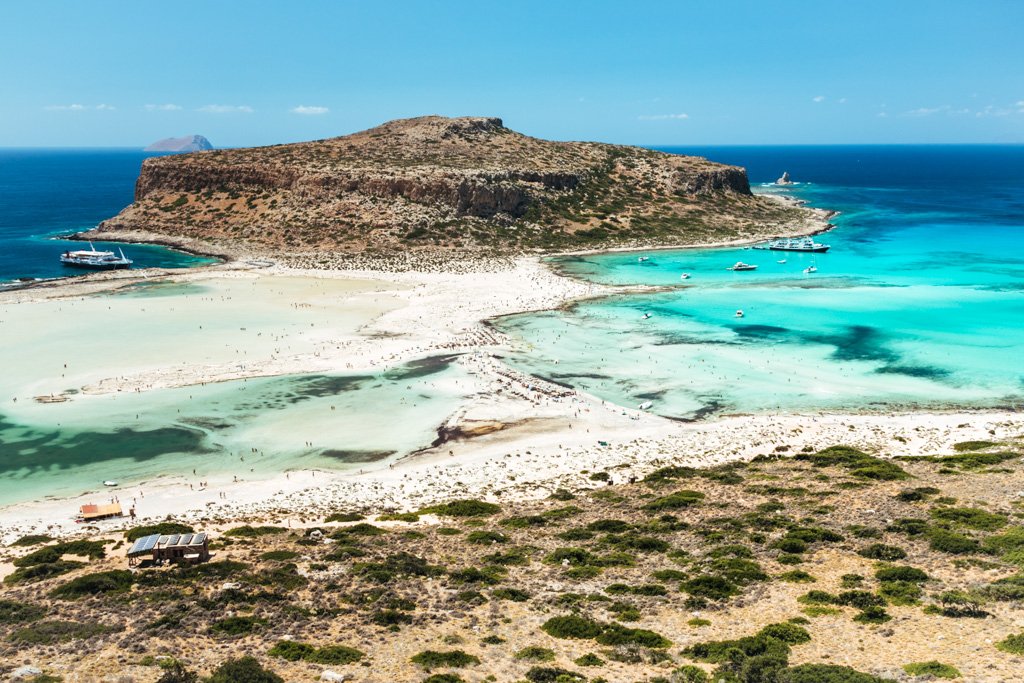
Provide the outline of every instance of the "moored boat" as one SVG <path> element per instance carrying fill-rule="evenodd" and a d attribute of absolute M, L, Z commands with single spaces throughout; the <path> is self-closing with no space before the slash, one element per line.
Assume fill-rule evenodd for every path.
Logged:
<path fill-rule="evenodd" d="M 61 263 L 67 266 L 98 270 L 126 269 L 132 267 L 133 261 L 124 256 L 123 251 L 119 250 L 119 256 L 110 251 L 98 251 L 90 242 L 90 250 L 65 251 L 60 257 Z"/>
<path fill-rule="evenodd" d="M 755 270 L 759 267 L 757 265 L 747 264 L 739 260 L 737 263 L 726 269 L 733 271 L 750 271 Z"/>
<path fill-rule="evenodd" d="M 819 253 L 827 252 L 830 248 L 830 245 L 815 242 L 812 237 L 797 237 L 795 238 L 783 238 L 772 240 L 766 243 L 753 246 L 755 249 L 768 250 Z"/>

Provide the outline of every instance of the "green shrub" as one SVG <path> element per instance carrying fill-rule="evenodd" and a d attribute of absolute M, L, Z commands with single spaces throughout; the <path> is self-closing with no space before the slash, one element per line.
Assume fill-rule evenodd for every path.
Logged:
<path fill-rule="evenodd" d="M 673 670 L 671 680 L 675 683 L 709 683 L 710 679 L 705 671 L 697 666 L 690 665 L 686 665 Z"/>
<path fill-rule="evenodd" d="M 959 678 L 963 675 L 955 667 L 933 660 L 926 662 L 906 664 L 903 668 L 906 673 L 912 676 L 930 676 L 936 678 L 952 679 Z"/>
<path fill-rule="evenodd" d="M 933 508 L 929 515 L 938 520 L 974 529 L 989 531 L 994 531 L 1003 527 L 1008 522 L 1005 515 L 991 513 L 981 509 L 965 507 L 961 508 Z"/>
<path fill-rule="evenodd" d="M 46 614 L 46 610 L 41 606 L 21 600 L 12 600 L 0 599 L 0 625 L 25 623 L 38 620 Z"/>
<path fill-rule="evenodd" d="M 422 683 L 464 683 L 464 679 L 457 674 L 451 673 L 441 673 L 437 674 L 433 674 L 424 679 Z"/>
<path fill-rule="evenodd" d="M 814 664 L 803 664 L 798 666 L 789 668 L 779 673 L 776 679 L 776 683 L 890 683 L 886 680 L 868 674 L 862 673 L 848 667 L 836 665 Z"/>
<path fill-rule="evenodd" d="M 476 584 L 493 585 L 499 583 L 507 572 L 504 568 L 487 566 L 482 569 L 474 567 L 470 567 L 449 572 L 449 580 L 456 584 Z"/>
<path fill-rule="evenodd" d="M 306 659 L 315 652 L 315 648 L 309 644 L 288 640 L 283 640 L 277 642 L 268 652 L 269 656 L 281 658 L 290 661 L 297 661 Z"/>
<path fill-rule="evenodd" d="M 400 552 L 390 555 L 380 562 L 368 562 L 354 564 L 352 568 L 354 574 L 376 583 L 388 583 L 400 576 L 436 576 L 443 573 L 443 568 L 428 564 L 425 559 L 405 552 Z"/>
<path fill-rule="evenodd" d="M 264 560 L 271 561 L 286 561 L 297 558 L 300 554 L 298 552 L 286 550 L 275 550 L 262 553 L 260 557 Z"/>
<path fill-rule="evenodd" d="M 720 576 L 704 575 L 682 582 L 681 588 L 692 596 L 715 600 L 723 600 L 738 594 L 740 589 L 732 582 Z"/>
<path fill-rule="evenodd" d="M 861 590 L 851 590 L 849 591 L 844 591 L 835 596 L 834 604 L 854 607 L 860 609 L 866 609 L 870 607 L 880 607 L 885 605 L 885 600 L 873 593 Z"/>
<path fill-rule="evenodd" d="M 681 490 L 665 496 L 657 498 L 645 504 L 644 509 L 650 511 L 657 511 L 687 508 L 699 503 L 704 499 L 705 495 L 699 492 L 690 490 Z"/>
<path fill-rule="evenodd" d="M 952 554 L 968 554 L 980 551 L 980 544 L 976 540 L 961 534 L 940 528 L 930 528 L 927 533 L 930 550 Z"/>
<path fill-rule="evenodd" d="M 76 541 L 62 542 L 40 548 L 22 557 L 13 560 L 13 566 L 18 567 L 28 567 L 46 564 L 54 564 L 59 563 L 64 555 L 70 555 L 85 556 L 92 560 L 101 559 L 105 556 L 104 542 L 80 540 Z"/>
<path fill-rule="evenodd" d="M 805 643 L 811 640 L 810 634 L 803 628 L 795 624 L 787 622 L 782 622 L 768 625 L 761 629 L 756 635 L 766 637 L 774 638 L 790 645 L 795 645 Z"/>
<path fill-rule="evenodd" d="M 805 583 L 816 582 L 816 578 L 807 572 L 802 570 L 793 570 L 779 575 L 779 579 L 787 582 L 798 583 Z"/>
<path fill-rule="evenodd" d="M 514 588 L 499 588 L 492 591 L 491 594 L 494 598 L 499 599 L 517 602 L 524 602 L 528 600 L 530 596 L 529 592 Z"/>
<path fill-rule="evenodd" d="M 10 544 L 10 547 L 28 547 L 45 543 L 55 540 L 51 537 L 44 534 L 28 534 L 19 538 Z"/>
<path fill-rule="evenodd" d="M 482 530 L 470 532 L 466 539 L 470 543 L 482 545 L 488 545 L 496 543 L 505 543 L 509 540 L 507 536 L 501 533 L 494 531 L 489 531 Z"/>
<path fill-rule="evenodd" d="M 428 670 L 432 669 L 445 667 L 450 668 L 459 668 L 479 664 L 480 660 L 476 657 L 461 650 L 441 651 L 426 650 L 414 655 L 411 659 L 412 662 Z"/>
<path fill-rule="evenodd" d="M 592 653 L 587 653 L 574 660 L 574 663 L 579 666 L 587 667 L 598 666 L 602 666 L 606 663 L 600 657 Z"/>
<path fill-rule="evenodd" d="M 467 499 L 463 500 L 455 500 L 425 508 L 420 512 L 423 513 L 457 517 L 479 517 L 490 516 L 499 513 L 501 509 L 499 505 L 478 500 Z"/>
<path fill-rule="evenodd" d="M 894 546 L 878 543 L 864 547 L 857 551 L 860 556 L 870 559 L 888 561 L 893 561 L 906 558 L 906 552 L 901 548 Z"/>
<path fill-rule="evenodd" d="M 533 667 L 526 673 L 525 678 L 532 683 L 573 683 L 586 681 L 586 677 L 578 673 L 560 668 L 552 667 Z"/>
<path fill-rule="evenodd" d="M 233 636 L 249 634 L 267 622 L 263 619 L 251 616 L 234 616 L 224 618 L 213 622 L 210 627 L 210 631 L 216 633 Z"/>
<path fill-rule="evenodd" d="M 894 566 L 881 568 L 875 571 L 875 578 L 881 581 L 903 581 L 919 583 L 923 583 L 929 579 L 928 574 L 919 568 L 908 566 Z"/>
<path fill-rule="evenodd" d="M 919 536 L 926 533 L 930 528 L 925 520 L 916 518 L 900 518 L 888 526 L 886 530 L 894 532 L 901 533 L 910 536 Z"/>
<path fill-rule="evenodd" d="M 250 656 L 246 656 L 239 659 L 228 660 L 219 666 L 208 680 L 208 683 L 284 683 L 284 679 L 274 673 L 263 668 L 256 659 Z"/>
<path fill-rule="evenodd" d="M 587 525 L 586 530 L 597 532 L 620 533 L 628 530 L 633 526 L 626 521 L 611 519 L 601 519 L 593 522 Z"/>
<path fill-rule="evenodd" d="M 996 648 L 1004 652 L 1017 655 L 1024 655 L 1024 633 L 1014 634 L 1008 636 L 1004 639 L 996 644 Z"/>
<path fill-rule="evenodd" d="M 513 654 L 515 659 L 543 662 L 552 661 L 555 659 L 555 653 L 550 649 L 538 646 L 528 646 Z"/>
<path fill-rule="evenodd" d="M 334 513 L 325 518 L 325 523 L 338 522 L 342 523 L 351 522 L 356 522 L 365 519 L 363 515 L 353 512 L 342 512 L 338 513 Z"/>
<path fill-rule="evenodd" d="M 393 521 L 411 523 L 419 522 L 419 514 L 412 512 L 406 512 L 404 513 L 385 513 L 377 516 L 377 521 Z"/>
<path fill-rule="evenodd" d="M 654 649 L 661 649 L 669 647 L 672 643 L 667 638 L 655 632 L 649 630 L 629 628 L 615 622 L 604 627 L 601 633 L 597 636 L 596 641 L 603 645 L 611 646 L 634 645 Z"/>
<path fill-rule="evenodd" d="M 553 637 L 563 639 L 594 639 L 603 632 L 603 626 L 599 623 L 589 619 L 575 615 L 556 616 L 547 620 L 541 627 L 544 632 Z"/>
<path fill-rule="evenodd" d="M 31 645 L 46 645 L 86 639 L 116 630 L 104 625 L 92 622 L 88 623 L 54 620 L 38 621 L 30 625 L 19 628 L 10 635 L 10 639 L 14 644 Z"/>
<path fill-rule="evenodd" d="M 883 607 L 877 606 L 870 606 L 861 610 L 860 613 L 854 616 L 853 620 L 859 623 L 876 624 L 884 623 L 891 620 L 892 618 Z"/>
<path fill-rule="evenodd" d="M 886 481 L 908 479 L 909 475 L 901 468 L 891 461 L 880 459 L 848 446 L 833 446 L 813 454 L 796 454 L 795 459 L 809 461 L 816 467 L 834 466 L 846 469 L 851 475 L 862 478 Z"/>
<path fill-rule="evenodd" d="M 559 548 L 550 553 L 544 558 L 544 562 L 551 564 L 565 564 L 571 566 L 579 566 L 593 564 L 595 560 L 595 556 L 585 549 L 572 547 L 567 547 L 563 548 Z"/>
<path fill-rule="evenodd" d="M 59 598 L 71 600 L 90 595 L 125 592 L 129 590 L 133 582 L 133 573 L 127 570 L 109 570 L 80 576 L 60 586 L 52 591 L 51 595 Z"/>
<path fill-rule="evenodd" d="M 529 516 L 518 516 L 505 519 L 500 522 L 501 525 L 510 528 L 519 529 L 546 526 L 548 522 L 546 518 L 540 515 L 531 515 Z"/>
<path fill-rule="evenodd" d="M 652 577 L 657 580 L 662 581 L 684 580 L 688 577 L 686 573 L 675 569 L 665 569 L 652 572 Z"/>
<path fill-rule="evenodd" d="M 975 470 L 998 464 L 1021 457 L 1019 453 L 1007 452 L 992 453 L 964 452 L 953 455 L 927 458 L 929 461 L 936 462 L 944 466 L 955 466 L 962 470 Z"/>
<path fill-rule="evenodd" d="M 893 605 L 913 605 L 918 603 L 923 593 L 922 589 L 917 583 L 905 581 L 885 581 L 880 584 L 879 594 Z"/>
<path fill-rule="evenodd" d="M 780 550 L 787 553 L 804 553 L 808 548 L 807 543 L 797 538 L 783 537 L 774 543 L 774 546 Z"/>
<path fill-rule="evenodd" d="M 999 534 L 988 536 L 982 543 L 983 548 L 988 552 L 1001 555 L 1024 549 L 1024 527 L 1020 526 L 1012 526 Z"/>
<path fill-rule="evenodd" d="M 140 538 L 154 534 L 167 535 L 194 533 L 194 529 L 189 525 L 182 523 L 169 521 L 150 525 L 137 526 L 130 529 L 125 532 L 125 538 L 129 541 L 134 541 Z"/>

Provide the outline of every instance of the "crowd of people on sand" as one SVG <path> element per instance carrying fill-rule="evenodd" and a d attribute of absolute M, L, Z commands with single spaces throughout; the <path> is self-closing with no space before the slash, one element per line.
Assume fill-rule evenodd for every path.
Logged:
<path fill-rule="evenodd" d="M 280 265 L 290 268 L 317 270 L 363 270 L 393 273 L 415 272 L 430 273 L 464 273 L 490 272 L 515 269 L 515 257 L 496 255 L 484 252 L 442 249 L 431 250 L 346 253 L 323 251 L 307 253 L 293 253 L 277 255 L 276 259 Z"/>

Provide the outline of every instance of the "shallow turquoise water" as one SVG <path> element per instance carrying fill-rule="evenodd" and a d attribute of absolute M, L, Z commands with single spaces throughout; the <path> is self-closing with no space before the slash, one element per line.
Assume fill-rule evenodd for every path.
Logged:
<path fill-rule="evenodd" d="M 304 375 L 231 381 L 181 388 L 77 398 L 66 403 L 45 405 L 13 417 L 0 414 L 0 505 L 51 496 L 62 497 L 97 489 L 107 478 L 130 484 L 163 475 L 196 472 L 199 476 L 231 473 L 245 478 L 304 468 L 343 468 L 408 453 L 431 444 L 437 429 L 474 388 L 468 378 L 450 357 L 434 357 L 375 374 Z"/>
<path fill-rule="evenodd" d="M 883 152 L 853 148 L 831 152 L 850 156 L 843 183 L 803 185 L 785 190 L 818 206 L 843 210 L 835 230 L 817 239 L 833 246 L 826 255 L 814 255 L 741 249 L 664 251 L 621 254 L 555 259 L 553 264 L 568 274 L 608 284 L 653 284 L 673 288 L 663 293 L 619 296 L 583 303 L 568 310 L 504 318 L 497 325 L 523 343 L 509 361 L 523 370 L 564 382 L 628 406 L 651 400 L 654 412 L 687 420 L 720 413 L 785 410 L 866 409 L 885 407 L 1016 406 L 1024 402 L 1024 218 L 1024 148 L 995 148 L 1010 159 L 991 177 L 991 149 L 927 150 L 926 159 L 902 147 Z M 730 272 L 725 268 L 740 260 L 760 266 L 756 272 Z M 860 166 L 853 156 L 882 156 Z M 812 275 L 802 272 L 812 262 L 819 270 Z"/>

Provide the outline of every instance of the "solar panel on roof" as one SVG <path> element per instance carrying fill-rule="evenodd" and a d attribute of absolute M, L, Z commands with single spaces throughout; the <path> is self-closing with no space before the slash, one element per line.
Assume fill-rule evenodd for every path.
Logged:
<path fill-rule="evenodd" d="M 193 534 L 189 533 L 190 534 L 183 534 L 180 538 L 178 544 L 183 546 L 188 545 L 193 537 Z"/>
<path fill-rule="evenodd" d="M 137 539 L 128 553 L 128 555 L 134 555 L 149 552 L 153 549 L 160 538 L 160 534 L 154 534 Z"/>
<path fill-rule="evenodd" d="M 176 545 L 181 535 L 176 534 L 170 536 L 165 544 L 162 544 L 166 547 Z"/>
<path fill-rule="evenodd" d="M 206 533 L 198 533 L 193 536 L 190 545 L 202 545 L 206 541 L 207 535 Z"/>

